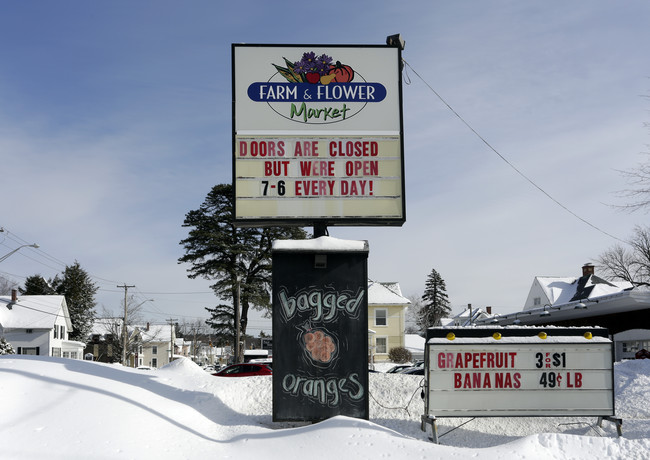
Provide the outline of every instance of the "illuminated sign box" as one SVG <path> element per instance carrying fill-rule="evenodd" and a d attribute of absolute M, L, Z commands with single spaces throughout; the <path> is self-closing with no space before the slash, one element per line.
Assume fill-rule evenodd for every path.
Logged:
<path fill-rule="evenodd" d="M 235 222 L 239 225 L 309 225 L 319 221 L 329 225 L 402 225 L 405 220 L 403 141 L 401 90 L 401 50 L 397 47 L 380 46 L 236 45 L 232 47 L 233 72 L 233 180 L 235 191 Z"/>
<path fill-rule="evenodd" d="M 549 328 L 539 334 L 537 330 L 521 328 L 514 337 L 509 329 L 488 330 L 489 335 L 468 337 L 460 330 L 447 330 L 444 337 L 431 337 L 427 342 L 427 390 L 426 415 L 437 417 L 508 416 L 614 416 L 613 344 L 602 329 L 577 330 Z M 476 336 L 485 331 L 473 331 Z"/>

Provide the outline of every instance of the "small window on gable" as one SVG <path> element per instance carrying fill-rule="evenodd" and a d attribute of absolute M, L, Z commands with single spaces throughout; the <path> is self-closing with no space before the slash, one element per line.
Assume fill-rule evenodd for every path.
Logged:
<path fill-rule="evenodd" d="M 537 306 L 541 305 L 541 299 L 540 297 L 536 297 L 535 299 L 534 297 L 534 306 Z"/>

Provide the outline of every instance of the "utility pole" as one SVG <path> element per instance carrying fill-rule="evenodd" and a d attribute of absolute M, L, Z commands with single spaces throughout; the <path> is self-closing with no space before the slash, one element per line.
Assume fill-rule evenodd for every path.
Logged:
<path fill-rule="evenodd" d="M 134 288 L 134 285 L 129 285 L 123 284 L 125 285 L 118 285 L 117 288 L 124 288 L 124 307 L 123 330 L 123 343 L 122 358 L 122 362 L 123 366 L 126 366 L 128 340 L 127 333 L 127 304 L 128 288 Z"/>
<path fill-rule="evenodd" d="M 178 319 L 171 318 L 166 320 L 170 325 L 170 352 L 169 362 L 170 364 L 173 360 L 174 344 L 174 324 L 177 320 Z"/>

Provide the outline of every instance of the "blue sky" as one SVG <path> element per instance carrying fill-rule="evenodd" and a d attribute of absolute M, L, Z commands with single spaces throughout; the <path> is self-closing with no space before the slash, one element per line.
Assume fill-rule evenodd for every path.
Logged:
<path fill-rule="evenodd" d="M 199 206 L 212 185 L 231 181 L 231 43 L 322 44 L 383 44 L 387 35 L 401 33 L 405 41 L 404 105 L 407 220 L 402 228 L 329 228 L 332 237 L 369 240 L 369 276 L 377 281 L 400 281 L 405 295 L 421 295 L 428 272 L 434 267 L 445 280 L 453 307 L 492 305 L 497 313 L 521 309 L 535 275 L 572 276 L 610 246 L 630 235 L 635 224 L 647 224 L 648 215 L 620 213 L 608 204 L 623 203 L 614 193 L 627 187 L 618 170 L 630 169 L 644 159 L 650 134 L 642 124 L 649 121 L 650 69 L 646 49 L 650 41 L 650 3 L 638 0 L 624 2 L 418 1 L 409 2 L 349 1 L 308 2 L 130 1 L 61 1 L 0 2 L 0 154 L 3 170 L 1 216 L 0 253 L 5 254 L 23 242 L 40 244 L 40 250 L 23 249 L 0 264 L 0 274 L 20 282 L 36 272 L 50 278 L 77 259 L 99 284 L 99 304 L 117 312 L 123 295 L 117 284 L 137 285 L 131 292 L 141 301 L 153 297 L 144 314 L 151 319 L 184 318 L 190 321 L 206 317 L 204 307 L 215 304 L 206 281 L 186 279 L 185 268 L 175 262 L 183 254 L 178 243 L 186 234 L 181 226 L 186 212 Z M 494 153 L 432 92 L 427 83 L 495 149 L 546 192 L 602 232 L 571 215 L 530 184 Z"/>

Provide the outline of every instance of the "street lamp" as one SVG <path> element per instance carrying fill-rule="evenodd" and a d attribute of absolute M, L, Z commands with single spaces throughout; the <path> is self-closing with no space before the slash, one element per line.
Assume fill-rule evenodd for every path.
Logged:
<path fill-rule="evenodd" d="M 21 248 L 26 247 L 39 248 L 39 245 L 35 243 L 33 244 L 28 244 L 22 245 L 17 248 L 13 250 L 7 254 L 1 257 L 0 258 L 0 262 L 4 261 L 6 259 L 13 254 L 20 250 Z"/>

